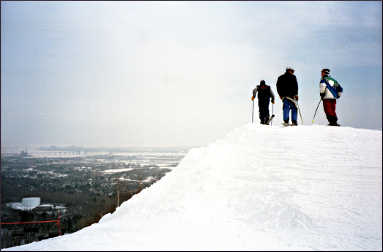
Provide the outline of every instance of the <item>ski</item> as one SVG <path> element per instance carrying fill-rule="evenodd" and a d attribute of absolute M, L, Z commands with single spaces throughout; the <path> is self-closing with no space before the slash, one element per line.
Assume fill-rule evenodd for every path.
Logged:
<path fill-rule="evenodd" d="M 296 100 L 286 96 L 287 97 L 282 97 L 285 98 L 293 102 L 299 113 L 301 120 L 301 121 L 303 125 L 303 120 L 300 109 L 298 105 L 298 101 Z"/>
<path fill-rule="evenodd" d="M 268 126 L 272 120 L 275 116 L 274 113 L 268 120 L 266 123 Z"/>

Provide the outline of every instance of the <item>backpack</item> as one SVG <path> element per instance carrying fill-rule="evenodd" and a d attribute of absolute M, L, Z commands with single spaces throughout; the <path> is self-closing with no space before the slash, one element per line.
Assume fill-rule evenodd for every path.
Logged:
<path fill-rule="evenodd" d="M 336 99 L 340 98 L 341 94 L 343 91 L 343 89 L 341 85 L 334 79 L 330 77 L 331 80 L 334 81 L 334 85 L 333 87 L 328 83 L 326 78 L 324 78 L 324 80 L 326 84 L 327 87 L 332 94 Z"/>
<path fill-rule="evenodd" d="M 336 91 L 337 91 L 339 97 L 341 95 L 338 93 L 342 93 L 343 91 L 343 89 L 341 85 L 337 82 L 336 81 L 335 87 Z"/>
<path fill-rule="evenodd" d="M 258 96 L 260 99 L 260 95 L 262 98 L 271 97 L 271 87 L 267 85 L 266 86 L 265 88 L 261 88 L 261 87 L 259 84 L 257 87 Z"/>

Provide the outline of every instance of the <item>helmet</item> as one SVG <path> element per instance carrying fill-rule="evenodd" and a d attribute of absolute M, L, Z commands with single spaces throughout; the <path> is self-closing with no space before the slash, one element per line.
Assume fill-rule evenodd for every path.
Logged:
<path fill-rule="evenodd" d="M 265 85 L 265 81 L 263 80 L 261 80 L 260 83 L 260 85 Z"/>

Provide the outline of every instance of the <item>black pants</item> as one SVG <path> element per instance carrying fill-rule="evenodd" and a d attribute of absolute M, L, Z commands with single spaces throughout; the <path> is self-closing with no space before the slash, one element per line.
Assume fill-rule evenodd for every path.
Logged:
<path fill-rule="evenodd" d="M 259 116 L 261 123 L 262 124 L 266 124 L 270 117 L 269 110 L 269 101 L 263 102 L 265 101 L 261 102 L 259 100 L 258 104 L 259 110 Z"/>

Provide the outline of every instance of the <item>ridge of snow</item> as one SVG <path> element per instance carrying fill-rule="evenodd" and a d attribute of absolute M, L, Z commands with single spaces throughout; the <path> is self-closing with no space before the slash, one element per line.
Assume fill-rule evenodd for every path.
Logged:
<path fill-rule="evenodd" d="M 344 127 L 310 126 L 287 127 L 247 124 L 232 131 L 225 137 L 205 147 L 191 149 L 178 165 L 159 181 L 122 204 L 114 213 L 105 215 L 99 222 L 74 233 L 3 250 L 275 250 L 382 250 L 382 131 Z"/>

